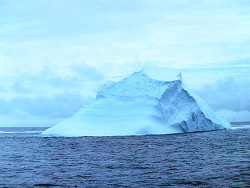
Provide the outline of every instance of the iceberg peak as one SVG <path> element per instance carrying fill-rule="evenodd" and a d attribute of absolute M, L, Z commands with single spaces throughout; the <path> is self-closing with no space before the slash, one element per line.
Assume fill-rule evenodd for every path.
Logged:
<path fill-rule="evenodd" d="M 165 91 L 168 86 L 169 82 L 156 80 L 152 79 L 141 71 L 132 74 L 128 77 L 118 82 L 115 82 L 103 85 L 100 90 L 97 94 L 97 98 L 104 97 L 113 97 L 119 97 L 123 98 L 130 97 L 146 97 L 148 96 L 153 97 L 160 98 L 162 93 Z"/>
<path fill-rule="evenodd" d="M 182 83 L 183 81 L 183 79 L 181 71 L 177 76 Z"/>

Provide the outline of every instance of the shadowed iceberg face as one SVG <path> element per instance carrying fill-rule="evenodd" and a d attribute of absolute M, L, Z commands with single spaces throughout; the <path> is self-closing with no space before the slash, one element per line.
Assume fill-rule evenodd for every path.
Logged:
<path fill-rule="evenodd" d="M 163 120 L 165 124 L 174 127 L 178 127 L 184 132 L 208 131 L 229 128 L 231 127 L 229 123 L 221 117 L 215 114 L 209 106 L 196 95 L 186 87 L 182 83 L 181 81 L 175 81 L 169 85 L 168 89 L 165 91 L 160 100 L 160 105 L 163 112 Z"/>
<path fill-rule="evenodd" d="M 45 135 L 68 136 L 103 136 L 126 135 L 157 134 L 168 134 L 201 131 L 206 131 L 229 128 L 230 124 L 225 120 L 218 116 L 197 96 L 184 86 L 180 80 L 172 81 L 168 82 L 155 80 L 140 72 L 137 72 L 126 78 L 121 81 L 104 85 L 97 94 L 96 101 L 87 107 L 82 109 L 74 115 L 42 133 Z"/>

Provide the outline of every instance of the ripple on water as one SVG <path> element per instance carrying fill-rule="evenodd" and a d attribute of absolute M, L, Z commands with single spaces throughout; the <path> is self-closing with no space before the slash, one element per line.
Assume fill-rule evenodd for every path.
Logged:
<path fill-rule="evenodd" d="M 122 137 L 80 137 L 76 138 L 48 137 L 41 137 L 37 134 L 31 133 L 30 135 L 0 136 L 0 145 L 1 149 L 0 154 L 0 187 L 78 187 L 133 187 L 152 186 L 156 187 L 160 186 L 181 187 L 245 187 L 249 186 L 250 173 L 250 129 L 237 129 L 235 130 L 224 130 L 218 131 L 187 134 L 163 135 L 130 136 Z"/>

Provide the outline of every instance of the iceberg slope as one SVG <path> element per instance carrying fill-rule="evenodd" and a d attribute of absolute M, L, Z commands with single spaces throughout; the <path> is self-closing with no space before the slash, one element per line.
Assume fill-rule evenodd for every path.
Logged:
<path fill-rule="evenodd" d="M 44 135 L 67 136 L 103 136 L 126 135 L 157 134 L 166 134 L 201 131 L 207 131 L 221 129 L 230 128 L 230 124 L 225 120 L 218 116 L 197 96 L 184 86 L 180 80 L 167 82 L 152 79 L 142 72 L 137 72 L 126 78 L 121 81 L 104 85 L 97 94 L 96 101 L 89 106 L 80 110 L 73 116 L 50 128 L 43 132 Z"/>

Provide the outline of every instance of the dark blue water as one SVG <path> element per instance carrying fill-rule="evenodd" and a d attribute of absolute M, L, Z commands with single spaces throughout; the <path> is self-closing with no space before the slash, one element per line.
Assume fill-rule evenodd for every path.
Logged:
<path fill-rule="evenodd" d="M 240 129 L 186 134 L 166 135 L 131 136 L 121 137 L 87 137 L 69 138 L 41 137 L 39 132 L 44 128 L 33 128 L 18 130 L 14 128 L 0 128 L 0 151 L 0 187 L 115 187 L 206 187 L 250 187 L 250 129 Z"/>

